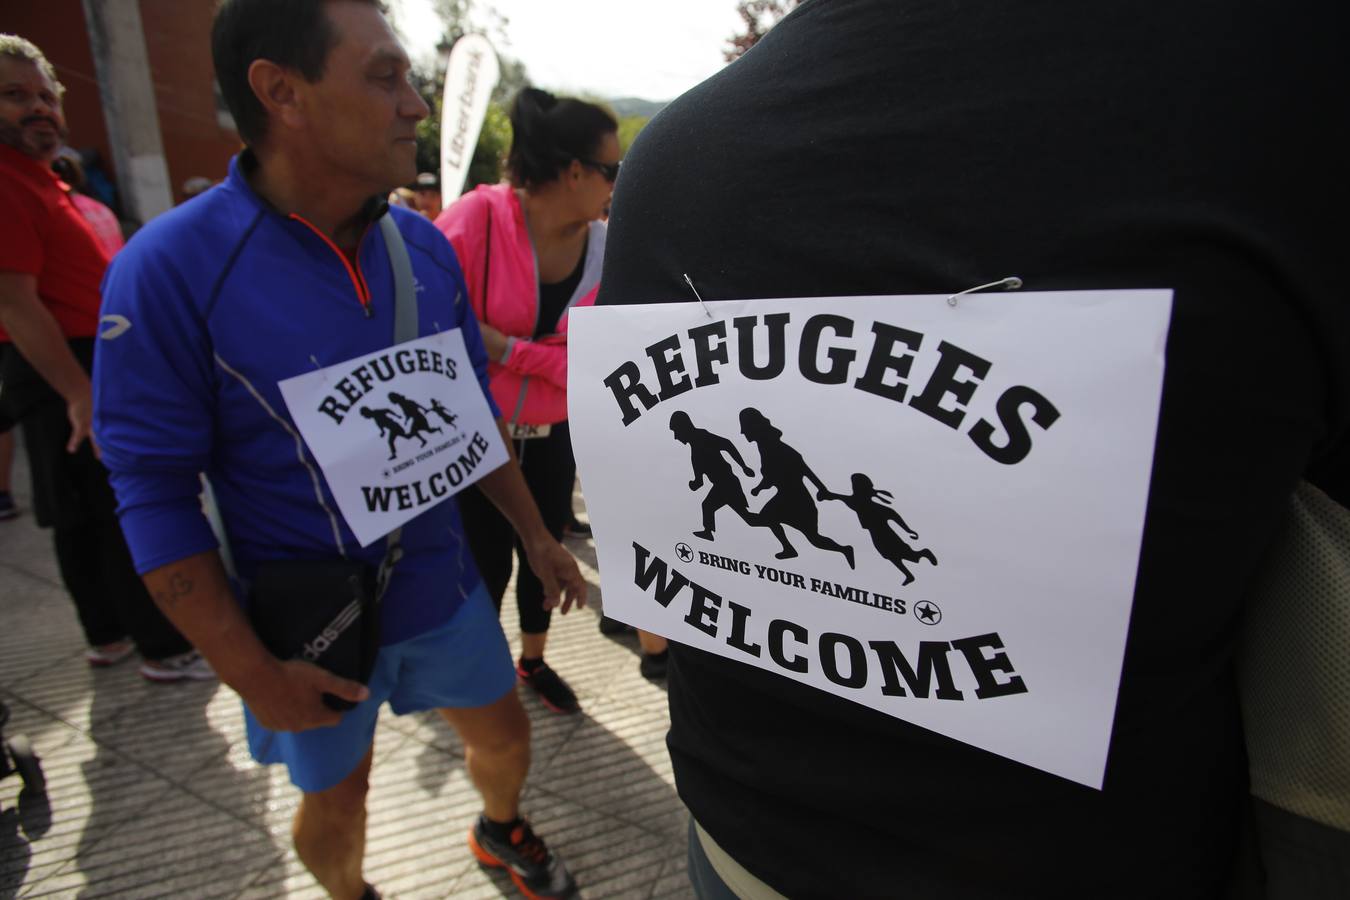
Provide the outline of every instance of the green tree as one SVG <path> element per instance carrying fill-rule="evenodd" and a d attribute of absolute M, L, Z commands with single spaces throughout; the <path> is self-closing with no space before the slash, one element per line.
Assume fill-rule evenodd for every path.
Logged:
<path fill-rule="evenodd" d="M 799 4 L 800 0 L 741 0 L 737 4 L 736 10 L 742 21 L 743 32 L 730 36 L 724 49 L 724 57 L 728 63 L 736 60 L 752 46 L 775 24 L 789 12 Z"/>
<path fill-rule="evenodd" d="M 626 155 L 629 148 L 638 134 L 649 121 L 649 117 L 643 116 L 624 116 L 619 119 L 618 136 L 622 154 Z"/>
<path fill-rule="evenodd" d="M 501 75 L 494 90 L 463 188 L 465 192 L 480 184 L 501 181 L 504 162 L 510 146 L 511 132 L 506 107 L 517 91 L 530 83 L 524 64 L 497 49 Z M 431 109 L 431 115 L 417 126 L 417 162 L 419 172 L 440 172 L 440 131 L 445 71 L 444 58 L 428 63 L 415 63 L 410 79 Z M 488 34 L 498 48 L 506 45 L 505 26 L 508 20 L 489 5 L 479 17 L 479 7 L 471 0 L 436 0 L 435 8 L 443 26 L 443 33 L 437 49 L 447 54 L 460 37 L 475 31 Z"/>

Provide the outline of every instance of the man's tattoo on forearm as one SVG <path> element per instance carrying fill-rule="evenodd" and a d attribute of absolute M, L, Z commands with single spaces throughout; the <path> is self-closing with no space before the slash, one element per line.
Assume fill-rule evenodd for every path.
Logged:
<path fill-rule="evenodd" d="M 180 573 L 174 573 L 170 578 L 168 589 L 156 593 L 154 598 L 163 608 L 172 609 L 177 607 L 179 601 L 191 593 L 194 586 L 193 582 Z"/>

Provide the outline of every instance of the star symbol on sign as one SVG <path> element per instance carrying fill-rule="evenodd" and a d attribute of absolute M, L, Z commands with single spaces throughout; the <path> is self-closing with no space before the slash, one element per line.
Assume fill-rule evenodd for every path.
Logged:
<path fill-rule="evenodd" d="M 680 560 L 686 562 L 690 562 L 693 558 L 693 550 L 685 543 L 681 542 L 676 545 L 676 553 Z"/>
<path fill-rule="evenodd" d="M 929 601 L 922 601 L 914 607 L 916 616 L 921 622 L 927 625 L 936 625 L 942 620 L 942 613 L 939 607 L 935 604 Z"/>
<path fill-rule="evenodd" d="M 387 479 L 387 478 L 391 477 L 391 473 L 390 470 L 386 469 L 384 470 L 383 471 L 383 477 Z"/>

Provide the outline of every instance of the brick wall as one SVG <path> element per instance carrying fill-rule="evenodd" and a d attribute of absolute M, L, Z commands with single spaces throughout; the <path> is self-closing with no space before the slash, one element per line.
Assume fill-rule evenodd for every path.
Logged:
<path fill-rule="evenodd" d="M 181 187 L 186 179 L 197 174 L 216 180 L 224 177 L 229 158 L 240 146 L 236 133 L 219 120 L 209 45 L 209 32 L 216 0 L 139 0 L 153 82 L 163 145 L 176 201 L 182 200 Z M 69 144 L 78 149 L 97 147 L 109 173 L 113 165 L 81 0 L 35 0 L 25 3 L 7 4 L 2 29 L 18 34 L 36 43 L 52 62 L 66 88 L 65 109 L 70 131 Z"/>

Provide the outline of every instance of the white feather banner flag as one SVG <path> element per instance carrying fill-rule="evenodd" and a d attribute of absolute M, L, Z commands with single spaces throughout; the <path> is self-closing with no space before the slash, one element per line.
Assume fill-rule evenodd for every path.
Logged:
<path fill-rule="evenodd" d="M 468 34 L 455 43 L 448 62 L 442 106 L 441 137 L 441 187 L 443 204 L 447 206 L 458 198 L 465 180 L 485 117 L 491 93 L 499 78 L 499 63 L 496 53 L 487 37 L 481 34 Z"/>

